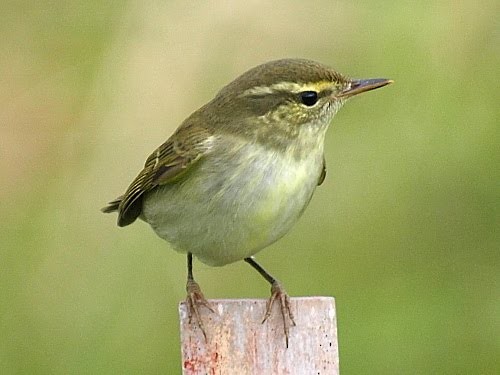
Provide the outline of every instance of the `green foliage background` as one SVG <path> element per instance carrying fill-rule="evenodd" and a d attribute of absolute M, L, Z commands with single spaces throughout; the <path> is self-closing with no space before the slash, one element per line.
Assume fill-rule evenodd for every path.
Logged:
<path fill-rule="evenodd" d="M 257 256 L 260 261 L 285 284 L 291 295 L 334 295 L 337 301 L 342 374 L 500 374 L 500 256 L 499 89 L 500 37 L 498 1 L 449 1 L 187 2 L 82 1 L 42 2 L 1 2 L 0 25 L 0 200 L 2 216 L 0 237 L 0 373 L 66 374 L 71 373 L 180 373 L 177 303 L 184 298 L 185 258 L 169 249 L 143 222 L 120 230 L 115 225 L 115 216 L 100 214 L 100 207 L 123 192 L 151 150 L 164 141 L 187 115 L 212 97 L 221 86 L 256 64 L 280 57 L 303 57 L 318 60 L 356 78 L 390 77 L 396 84 L 352 100 L 336 117 L 328 135 L 326 156 L 329 174 L 301 220 L 289 235 Z M 217 269 L 196 263 L 196 276 L 208 298 L 268 297 L 268 285 L 243 262 Z"/>

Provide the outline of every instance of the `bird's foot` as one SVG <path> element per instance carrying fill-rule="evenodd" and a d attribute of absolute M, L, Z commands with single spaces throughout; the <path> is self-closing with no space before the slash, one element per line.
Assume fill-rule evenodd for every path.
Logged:
<path fill-rule="evenodd" d="M 286 345 L 287 349 L 288 347 L 290 322 L 293 327 L 296 325 L 293 314 L 291 308 L 290 298 L 283 287 L 279 282 L 275 280 L 272 284 L 271 289 L 271 296 L 267 303 L 265 315 L 262 322 L 263 323 L 268 319 L 271 314 L 273 303 L 277 300 L 280 306 L 281 314 L 283 319 L 283 323 Z"/>
<path fill-rule="evenodd" d="M 189 322 L 191 325 L 193 317 L 194 317 L 198 326 L 202 332 L 204 336 L 205 340 L 207 340 L 207 336 L 202 321 L 199 310 L 199 306 L 204 306 L 212 312 L 214 311 L 210 304 L 205 298 L 198 283 L 191 279 L 187 281 L 186 288 L 187 294 L 186 303 L 188 308 L 188 312 Z"/>

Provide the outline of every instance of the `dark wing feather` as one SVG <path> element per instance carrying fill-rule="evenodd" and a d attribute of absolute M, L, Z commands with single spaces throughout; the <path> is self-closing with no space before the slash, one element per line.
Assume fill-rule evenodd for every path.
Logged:
<path fill-rule="evenodd" d="M 326 161 L 323 155 L 323 164 L 321 173 L 318 181 L 317 186 L 321 185 L 324 181 L 325 180 L 327 171 L 326 170 Z"/>
<path fill-rule="evenodd" d="M 103 208 L 102 212 L 109 212 L 118 211 L 118 226 L 125 226 L 134 222 L 141 213 L 142 209 L 142 202 L 144 194 L 159 185 L 171 183 L 177 179 L 186 171 L 208 152 L 210 151 L 210 141 L 211 133 L 205 128 L 189 124 L 182 126 L 164 143 L 150 155 L 146 161 L 143 169 L 133 181 L 127 190 L 124 195 L 109 203 L 107 207 Z"/>

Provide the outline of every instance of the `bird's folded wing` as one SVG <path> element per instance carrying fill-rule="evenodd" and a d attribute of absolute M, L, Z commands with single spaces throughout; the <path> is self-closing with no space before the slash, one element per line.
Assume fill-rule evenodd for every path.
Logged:
<path fill-rule="evenodd" d="M 190 124 L 186 124 L 185 126 L 181 126 L 168 140 L 159 147 L 147 158 L 144 168 L 133 181 L 123 196 L 118 198 L 102 210 L 105 212 L 118 211 L 118 226 L 125 226 L 132 223 L 140 214 L 142 210 L 142 199 L 144 194 L 158 186 L 175 182 L 199 160 L 210 151 L 212 144 L 212 135 L 206 128 Z"/>

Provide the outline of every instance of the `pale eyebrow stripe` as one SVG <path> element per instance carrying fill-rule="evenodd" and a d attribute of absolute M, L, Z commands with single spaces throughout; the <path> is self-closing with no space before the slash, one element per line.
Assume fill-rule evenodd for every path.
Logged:
<path fill-rule="evenodd" d="M 319 92 L 332 86 L 332 82 L 322 81 L 323 82 L 311 83 L 307 83 L 301 84 L 294 82 L 282 82 L 274 84 L 270 86 L 256 86 L 251 88 L 244 91 L 240 96 L 247 96 L 254 95 L 258 96 L 276 93 L 276 92 L 280 92 L 299 93 L 305 91 L 315 91 Z"/>

